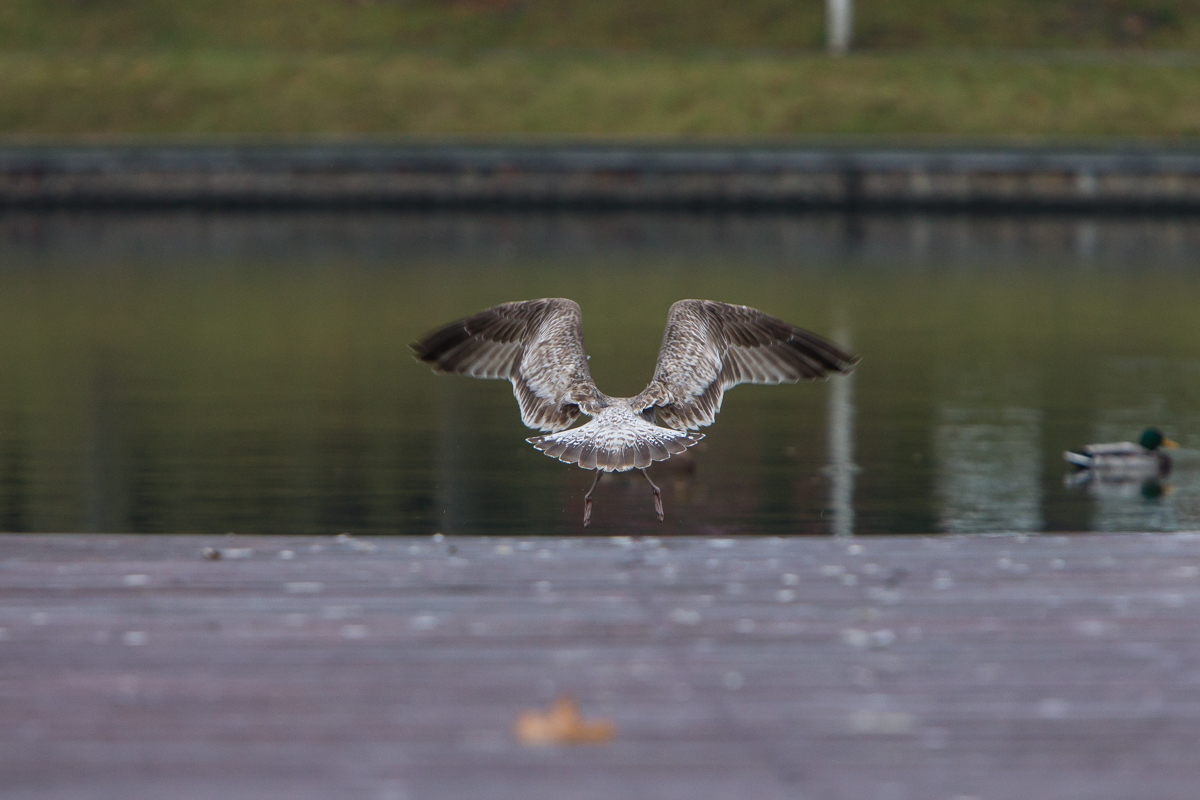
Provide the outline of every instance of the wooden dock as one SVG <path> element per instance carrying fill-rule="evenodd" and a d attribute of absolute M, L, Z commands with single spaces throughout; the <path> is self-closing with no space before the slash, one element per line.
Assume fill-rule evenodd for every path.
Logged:
<path fill-rule="evenodd" d="M 861 538 L 465 539 L 42 535 L 0 535 L 0 795 L 4 800 L 98 798 L 365 798 L 369 800 L 588 798 L 879 800 L 1190 800 L 1200 795 L 1200 534 Z M 547 707 L 560 693 L 575 696 L 585 717 L 614 721 L 617 735 L 607 744 L 525 747 L 513 738 L 513 722 L 524 709 Z"/>

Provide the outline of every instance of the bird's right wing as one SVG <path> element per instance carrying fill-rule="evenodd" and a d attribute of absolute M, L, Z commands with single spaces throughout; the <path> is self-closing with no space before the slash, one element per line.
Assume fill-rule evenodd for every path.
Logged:
<path fill-rule="evenodd" d="M 705 300 L 682 300 L 671 306 L 653 380 L 638 399 L 654 409 L 667 426 L 680 430 L 696 429 L 714 423 L 726 390 L 741 383 L 779 384 L 849 372 L 858 359 L 827 340 L 753 308 Z"/>
<path fill-rule="evenodd" d="M 588 367 L 582 336 L 580 307 L 570 299 L 552 298 L 501 304 L 449 324 L 426 335 L 411 346 L 418 360 L 431 364 L 435 371 L 489 379 L 507 379 L 512 382 L 524 424 L 530 428 L 550 432 L 567 429 L 578 417 L 581 408 L 572 399 L 572 389 L 595 389 Z"/>

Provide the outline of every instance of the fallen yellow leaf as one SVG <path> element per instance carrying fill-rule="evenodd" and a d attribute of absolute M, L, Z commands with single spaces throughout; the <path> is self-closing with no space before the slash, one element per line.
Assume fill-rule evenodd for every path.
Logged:
<path fill-rule="evenodd" d="M 514 725 L 515 736 L 523 744 L 531 746 L 559 744 L 601 743 L 608 742 L 615 736 L 616 726 L 611 720 L 585 720 L 580 717 L 576 700 L 566 696 L 559 696 L 548 711 L 528 710 L 518 716 Z"/>

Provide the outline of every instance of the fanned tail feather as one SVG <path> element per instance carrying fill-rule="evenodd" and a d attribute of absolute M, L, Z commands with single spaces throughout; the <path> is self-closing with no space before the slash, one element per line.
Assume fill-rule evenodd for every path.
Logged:
<path fill-rule="evenodd" d="M 682 452 L 702 439 L 704 435 L 660 427 L 627 413 L 601 416 L 584 425 L 554 434 L 527 439 L 539 451 L 566 463 L 574 463 L 585 469 L 595 469 L 607 472 L 620 472 L 649 466 L 655 461 L 662 461 Z"/>

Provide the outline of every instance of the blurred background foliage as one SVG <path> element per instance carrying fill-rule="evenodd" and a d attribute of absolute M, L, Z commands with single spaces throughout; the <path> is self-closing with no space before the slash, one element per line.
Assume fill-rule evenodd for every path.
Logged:
<path fill-rule="evenodd" d="M 824 0 L 189 0 L 6 0 L 0 4 L 0 134 L 10 137 L 168 135 L 570 136 L 656 138 L 701 137 L 745 138 L 839 135 L 1058 137 L 1191 137 L 1200 133 L 1200 0 L 857 0 L 853 53 L 844 59 L 824 55 Z"/>

